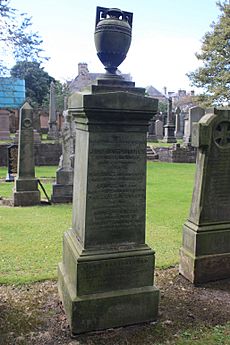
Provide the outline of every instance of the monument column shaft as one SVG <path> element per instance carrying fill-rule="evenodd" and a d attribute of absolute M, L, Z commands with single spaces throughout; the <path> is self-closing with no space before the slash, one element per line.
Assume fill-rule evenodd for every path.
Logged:
<path fill-rule="evenodd" d="M 18 177 L 23 179 L 23 178 L 27 179 L 29 178 L 33 179 L 35 177 L 34 154 L 34 144 L 33 129 L 32 125 L 33 121 L 32 109 L 22 109 L 20 116 L 21 116 L 19 134 L 19 143 L 18 166 Z"/>
<path fill-rule="evenodd" d="M 143 122 L 132 125 L 131 119 L 129 124 L 122 124 L 119 119 L 115 127 L 111 122 L 115 120 L 119 113 L 111 113 L 107 112 L 105 116 L 112 120 L 97 121 L 97 123 L 84 125 L 77 120 L 77 125 L 76 148 L 83 147 L 76 157 L 75 166 L 75 178 L 73 204 L 73 229 L 77 234 L 84 248 L 88 248 L 100 245 L 104 245 L 125 244 L 129 243 L 134 244 L 145 242 L 146 167 L 146 143 L 145 138 L 148 123 L 143 124 Z M 88 164 L 83 168 L 84 156 L 88 156 Z M 132 117 L 133 113 L 127 113 L 127 119 Z M 85 199 L 83 211 L 82 200 Z M 87 109 L 83 115 L 87 117 Z M 85 193 L 81 193 L 84 185 Z M 87 214 L 84 219 L 81 214 Z"/>

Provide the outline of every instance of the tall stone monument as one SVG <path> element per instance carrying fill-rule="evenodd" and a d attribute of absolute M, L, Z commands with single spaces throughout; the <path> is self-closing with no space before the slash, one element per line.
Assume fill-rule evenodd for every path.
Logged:
<path fill-rule="evenodd" d="M 164 136 L 163 140 L 168 143 L 176 143 L 176 139 L 174 134 L 175 126 L 173 122 L 172 104 L 172 99 L 170 96 L 168 99 L 167 120 L 165 127 L 164 125 Z"/>
<path fill-rule="evenodd" d="M 50 85 L 50 91 L 49 110 L 49 128 L 48 132 L 47 139 L 54 140 L 58 139 L 58 133 L 57 118 L 56 105 L 55 86 L 54 82 L 52 81 Z"/>
<path fill-rule="evenodd" d="M 32 107 L 26 101 L 20 110 L 19 136 L 18 149 L 18 155 L 17 176 L 15 180 L 15 184 L 14 188 L 13 199 L 14 206 L 28 206 L 40 204 L 40 192 L 38 189 L 38 182 L 35 176 L 34 149 L 33 121 L 33 116 Z"/>
<path fill-rule="evenodd" d="M 189 217 L 184 225 L 183 232 L 183 244 L 180 253 L 180 273 L 192 282 L 196 284 L 226 278 L 230 278 L 230 110 L 218 110 L 214 109 L 205 114 L 198 123 L 193 124 L 192 134 L 192 145 L 197 147 L 197 165 L 194 188 L 191 207 Z"/>
<path fill-rule="evenodd" d="M 74 172 L 74 186 L 72 228 L 64 234 L 63 249 L 63 261 L 59 266 L 59 290 L 70 324 L 73 334 L 150 321 L 157 318 L 159 299 L 159 291 L 154 285 L 154 252 L 145 242 L 146 172 L 146 135 L 149 121 L 157 111 L 158 103 L 156 99 L 145 97 L 145 89 L 136 88 L 134 82 L 127 82 L 116 74 L 118 63 L 123 61 L 129 46 L 131 37 L 132 13 L 98 7 L 97 12 L 95 38 L 97 50 L 103 45 L 103 52 L 98 53 L 107 70 L 104 79 L 98 80 L 96 85 L 92 85 L 90 89 L 72 95 L 69 100 L 69 110 L 75 119 L 77 131 L 76 140 L 76 154 Z M 115 42 L 113 56 L 109 55 L 111 41 Z M 107 36 L 108 49 L 103 43 Z M 124 42 L 129 39 L 127 46 L 125 51 Z"/>
<path fill-rule="evenodd" d="M 174 132 L 176 139 L 182 139 L 183 137 L 183 133 L 181 129 L 181 110 L 179 106 L 178 106 L 175 111 L 175 118 L 176 116 L 175 125 L 175 134 Z"/>
<path fill-rule="evenodd" d="M 72 163 L 71 159 L 73 154 L 73 143 L 72 122 L 72 118 L 67 109 L 63 112 L 64 120 L 62 131 L 61 133 L 62 149 L 62 154 L 60 158 L 59 165 L 58 169 L 56 173 L 56 182 L 57 183 L 53 184 L 52 190 L 51 201 L 54 203 L 65 203 L 72 202 L 73 192 L 73 170 Z"/>

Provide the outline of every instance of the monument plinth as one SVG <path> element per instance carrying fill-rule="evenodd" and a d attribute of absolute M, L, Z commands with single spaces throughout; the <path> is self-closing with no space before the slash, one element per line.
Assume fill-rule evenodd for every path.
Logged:
<path fill-rule="evenodd" d="M 180 253 L 180 273 L 192 282 L 198 284 L 206 282 L 230 277 L 230 174 L 230 111 L 213 109 L 198 122 L 193 124 L 192 135 L 192 145 L 198 148 L 197 157 L 197 167 L 191 208 L 189 217 L 183 228 L 183 244 Z"/>

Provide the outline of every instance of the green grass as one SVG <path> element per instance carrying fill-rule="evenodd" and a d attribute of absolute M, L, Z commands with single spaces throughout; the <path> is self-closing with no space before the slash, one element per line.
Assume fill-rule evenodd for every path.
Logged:
<path fill-rule="evenodd" d="M 168 267 L 177 263 L 178 263 L 178 254 L 182 239 L 182 226 L 188 216 L 191 200 L 194 180 L 195 164 L 161 163 L 154 163 L 148 163 L 147 186 L 147 213 L 146 217 L 147 229 L 147 242 L 156 252 L 156 265 L 159 267 Z"/>
<path fill-rule="evenodd" d="M 225 324 L 227 325 L 218 325 L 212 328 L 206 328 L 198 330 L 196 330 L 186 331 L 179 335 L 179 338 L 174 342 L 170 342 L 171 345 L 195 345 L 193 344 L 200 345 L 230 345 L 230 323 Z M 160 345 L 162 344 L 157 344 Z"/>
<path fill-rule="evenodd" d="M 71 206 L 65 205 L 56 206 L 52 206 L 17 208 L 0 207 L 0 214 L 0 249 L 3 258 L 0 269 L 3 273 L 0 278 L 0 283 L 19 283 L 56 277 L 56 266 L 61 259 L 62 235 L 71 225 Z M 178 253 L 181 245 L 182 226 L 188 215 L 191 199 L 195 167 L 195 164 L 180 164 L 149 162 L 148 166 L 147 183 L 147 242 L 156 252 L 156 266 L 162 268 L 178 264 L 179 257 Z M 57 167 L 36 167 L 36 177 L 54 177 Z M 12 196 L 13 183 L 0 182 L 0 195 L 8 198 Z M 50 197 L 52 189 L 52 183 L 42 183 Z M 0 174 L 5 175 L 4 169 L 0 168 Z M 46 197 L 42 193 L 42 198 Z"/>
<path fill-rule="evenodd" d="M 57 166 L 37 166 L 36 165 L 35 170 L 36 177 L 41 178 L 45 177 L 48 178 L 55 178 L 56 174 Z M 7 172 L 7 167 L 0 167 L 0 178 L 5 180 Z"/>
<path fill-rule="evenodd" d="M 57 277 L 57 263 L 61 260 L 62 242 L 63 232 L 69 228 L 71 224 L 71 205 L 55 205 L 51 206 L 38 206 L 34 207 L 18 208 L 0 207 L 0 248 L 1 256 L 0 261 L 1 283 L 24 283 L 47 279 L 52 279 Z"/>

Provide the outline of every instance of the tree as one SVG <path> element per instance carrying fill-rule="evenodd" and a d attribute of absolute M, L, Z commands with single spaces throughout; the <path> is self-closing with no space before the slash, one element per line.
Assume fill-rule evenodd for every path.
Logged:
<path fill-rule="evenodd" d="M 224 0 L 224 3 L 216 2 L 221 12 L 217 22 L 213 22 L 211 26 L 211 30 L 205 34 L 202 40 L 201 52 L 196 54 L 196 57 L 203 62 L 203 66 L 193 72 L 188 74 L 188 75 L 194 86 L 201 87 L 203 88 L 205 92 L 201 99 L 205 101 L 205 105 L 217 105 L 230 104 L 230 6 L 229 1 Z"/>
<path fill-rule="evenodd" d="M 24 62 L 19 62 L 12 68 L 10 72 L 12 77 L 23 79 L 25 79 L 26 97 L 30 99 L 31 103 L 35 107 L 41 107 L 45 99 L 49 93 L 50 83 L 56 80 L 48 74 L 41 65 L 40 63 L 35 61 L 31 62 L 27 61 L 22 61 Z"/>
<path fill-rule="evenodd" d="M 31 31 L 31 19 L 25 13 L 21 14 L 15 9 L 9 6 L 9 0 L 0 0 L 0 47 L 1 51 L 0 64 L 0 74 L 2 75 L 7 72 L 7 63 L 9 56 L 14 58 L 15 61 L 36 61 L 40 62 L 47 59 L 46 57 L 42 57 L 41 54 L 44 51 L 41 47 L 42 41 L 38 34 Z"/>

